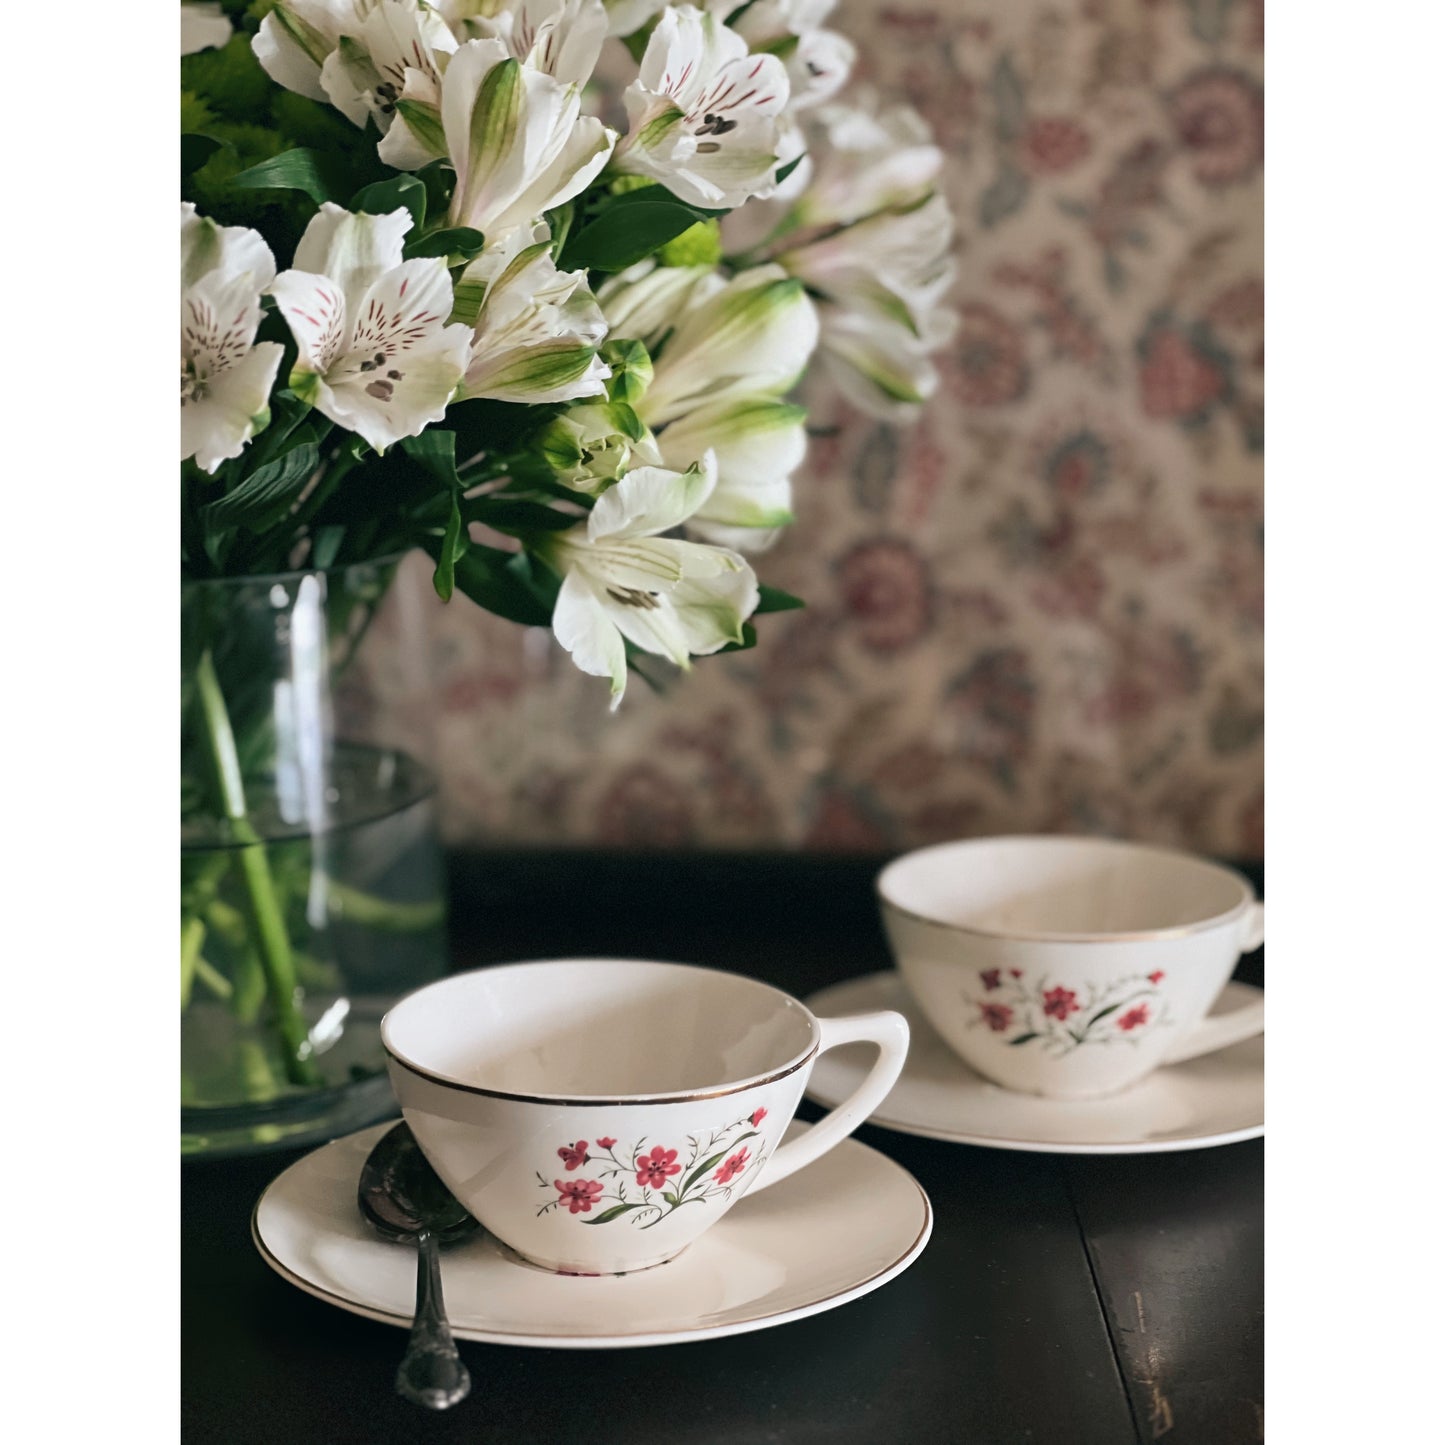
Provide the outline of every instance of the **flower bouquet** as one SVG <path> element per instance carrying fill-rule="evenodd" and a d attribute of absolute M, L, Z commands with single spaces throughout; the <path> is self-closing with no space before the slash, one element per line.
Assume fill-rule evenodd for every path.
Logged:
<path fill-rule="evenodd" d="M 788 398 L 813 358 L 854 404 L 899 420 L 918 408 L 937 382 L 929 355 L 949 338 L 952 218 L 936 186 L 942 157 L 913 111 L 837 99 L 855 59 L 852 44 L 824 26 L 833 0 L 708 0 L 699 6 L 623 0 L 224 0 L 182 7 L 181 379 L 183 644 L 183 1008 L 196 1059 L 225 1060 L 205 1086 L 184 1080 L 194 1111 L 242 1110 L 249 1142 L 280 1138 L 355 1085 L 382 1078 L 373 1032 L 345 1026 L 358 992 L 354 961 L 426 941 L 406 978 L 373 977 L 360 992 L 391 993 L 443 968 L 436 859 L 410 870 L 433 881 L 400 893 L 386 881 L 430 824 L 390 825 L 363 847 L 334 841 L 352 826 L 408 817 L 430 784 L 407 755 L 343 739 L 331 691 L 352 663 L 403 554 L 425 550 L 441 600 L 458 593 L 505 619 L 549 629 L 581 670 L 607 680 L 615 708 L 632 673 L 656 683 L 655 666 L 755 645 L 754 618 L 802 603 L 759 582 L 753 564 L 793 521 L 792 484 L 806 450 L 805 411 Z"/>

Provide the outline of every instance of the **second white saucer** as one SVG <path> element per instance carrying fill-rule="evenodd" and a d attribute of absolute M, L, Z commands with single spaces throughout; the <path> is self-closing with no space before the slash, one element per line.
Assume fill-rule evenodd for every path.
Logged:
<path fill-rule="evenodd" d="M 920 1254 L 932 1229 L 932 1210 L 920 1185 L 900 1166 L 863 1144 L 847 1139 L 820 1159 L 758 1196 L 744 1199 L 679 1257 L 656 1268 L 622 1276 L 566 1277 L 525 1263 L 484 1232 L 442 1253 L 443 1289 L 453 1333 L 464 1340 L 559 1348 L 617 1348 L 716 1338 L 788 1322 L 842 1305 L 886 1284 Z M 379 1238 L 363 1221 L 356 1206 L 356 1183 L 362 1164 L 389 1121 L 326 1145 L 291 1165 L 264 1191 L 252 1219 L 253 1241 L 268 1264 L 291 1283 L 326 1302 L 375 1320 L 409 1328 L 415 1299 L 415 1252 Z M 806 1127 L 794 1122 L 787 1137 Z"/>
<path fill-rule="evenodd" d="M 1037 1152 L 1112 1154 L 1177 1151 L 1226 1144 L 1264 1134 L 1264 1042 L 1261 1035 L 1193 1061 L 1160 1068 L 1128 1091 L 1103 1099 L 1080 1101 L 1049 1100 L 1000 1088 L 968 1069 L 924 1019 L 898 975 L 890 970 L 834 985 L 806 999 L 807 1007 L 827 1017 L 887 1008 L 901 1011 L 911 1023 L 911 1046 L 902 1076 L 868 1123 L 906 1133 L 972 1145 Z M 830 1108 L 852 1093 L 874 1057 L 871 1048 L 852 1045 L 829 1051 L 817 1060 L 806 1094 Z M 1223 992 L 1214 1012 L 1226 1012 L 1258 997 L 1259 989 L 1232 981 Z"/>

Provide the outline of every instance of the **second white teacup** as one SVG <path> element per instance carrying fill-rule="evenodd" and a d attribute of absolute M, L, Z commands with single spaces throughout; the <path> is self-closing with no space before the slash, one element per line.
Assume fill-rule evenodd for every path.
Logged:
<path fill-rule="evenodd" d="M 571 1274 L 620 1274 L 665 1263 L 694 1241 L 743 1195 L 778 1182 L 838 1144 L 866 1118 L 895 1084 L 907 1053 L 908 1023 L 890 1011 L 819 1020 L 804 1005 L 776 988 L 740 975 L 660 961 L 579 959 L 516 963 L 452 976 L 418 990 L 390 1009 L 381 1027 L 393 1091 L 422 1150 L 446 1185 L 491 1233 L 533 1264 Z M 854 1095 L 796 1140 L 781 1144 L 820 1051 L 864 1040 L 879 1046 L 880 1058 Z"/>
<path fill-rule="evenodd" d="M 1213 1051 L 1263 1031 L 1263 1001 L 1214 1018 L 1206 1017 L 1241 956 L 1263 942 L 1263 908 L 1245 877 L 1223 866 L 1171 849 L 1085 837 L 1001 837 L 944 844 L 907 854 L 886 867 L 877 880 L 885 925 L 900 973 L 925 1016 L 960 1057 L 981 1075 L 1010 1089 L 1060 1099 L 1093 1098 L 1128 1088 L 1159 1066 Z"/>

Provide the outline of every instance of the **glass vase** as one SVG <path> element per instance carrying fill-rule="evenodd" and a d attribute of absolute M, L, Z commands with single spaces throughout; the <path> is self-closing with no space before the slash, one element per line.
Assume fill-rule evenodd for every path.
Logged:
<path fill-rule="evenodd" d="M 182 583 L 181 943 L 182 1153 L 225 1155 L 320 1141 L 392 1113 L 378 1029 L 380 1018 L 394 998 L 443 974 L 446 962 L 444 881 L 425 722 L 429 715 L 416 677 L 388 677 L 391 708 L 378 701 L 377 669 L 425 666 L 424 617 L 394 597 L 398 558 L 328 570 Z"/>

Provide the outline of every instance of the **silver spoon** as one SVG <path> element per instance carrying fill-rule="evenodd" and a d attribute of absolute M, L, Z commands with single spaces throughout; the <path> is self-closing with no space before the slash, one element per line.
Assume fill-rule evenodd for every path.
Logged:
<path fill-rule="evenodd" d="M 388 1239 L 418 1244 L 417 1294 L 414 1320 L 406 1352 L 396 1376 L 396 1391 L 408 1400 L 433 1410 L 446 1410 L 466 1397 L 472 1382 L 458 1354 L 445 1314 L 440 1273 L 438 1245 L 467 1236 L 479 1225 L 448 1190 L 429 1164 L 406 1123 L 400 1121 L 377 1142 L 364 1164 L 358 1184 L 358 1207 L 375 1229 Z"/>

